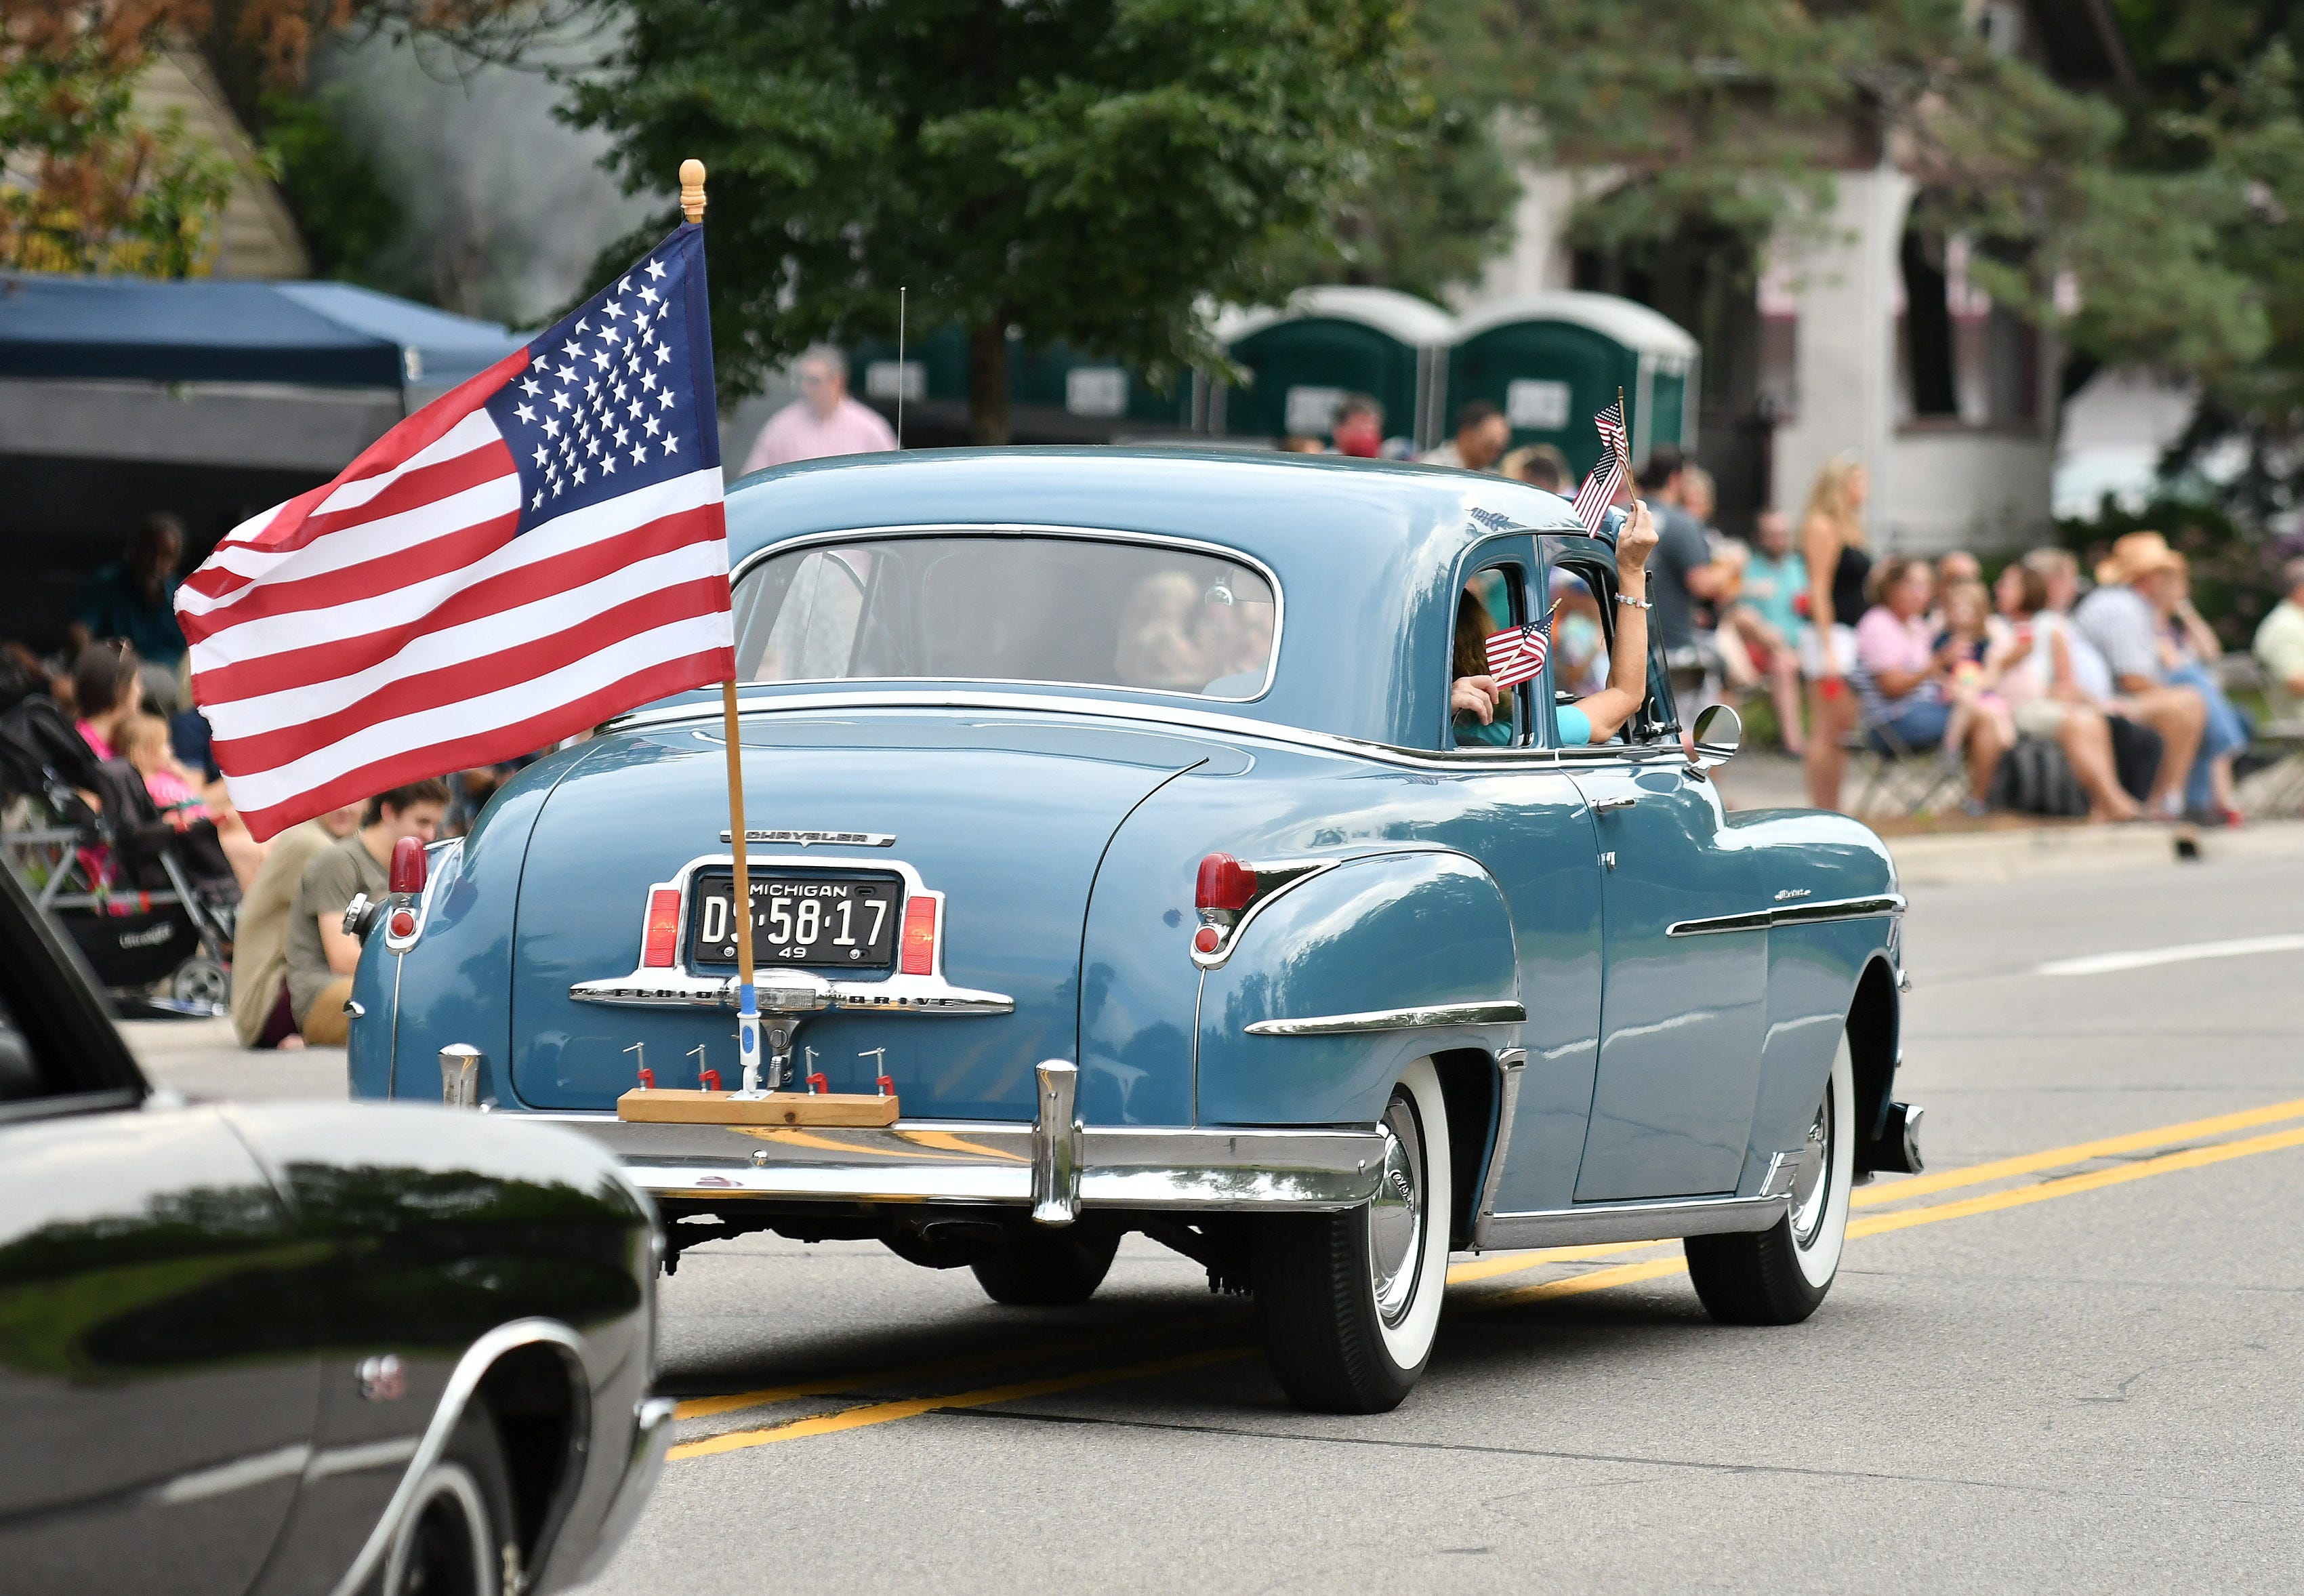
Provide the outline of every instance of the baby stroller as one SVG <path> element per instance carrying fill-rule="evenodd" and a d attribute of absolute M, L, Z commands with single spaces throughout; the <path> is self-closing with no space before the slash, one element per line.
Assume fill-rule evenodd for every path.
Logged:
<path fill-rule="evenodd" d="M 240 893 L 212 824 L 201 819 L 182 833 L 163 819 L 139 774 L 123 760 L 97 760 L 64 712 L 48 697 L 17 682 L 0 687 L 0 853 L 37 902 L 72 937 L 99 980 L 120 995 L 174 1013 L 215 1014 L 228 1006 L 231 946 Z"/>

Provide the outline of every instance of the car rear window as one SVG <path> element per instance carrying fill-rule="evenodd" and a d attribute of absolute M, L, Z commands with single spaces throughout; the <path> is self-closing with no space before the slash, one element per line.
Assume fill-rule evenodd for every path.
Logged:
<path fill-rule="evenodd" d="M 1257 698 L 1268 684 L 1277 624 L 1276 593 L 1262 570 L 1237 557 L 1146 543 L 1058 536 L 990 536 L 953 534 L 818 543 L 771 556 L 741 576 L 734 593 L 739 669 L 746 680 L 766 683 L 905 679 L 1075 684 L 1173 692 L 1237 700 Z"/>

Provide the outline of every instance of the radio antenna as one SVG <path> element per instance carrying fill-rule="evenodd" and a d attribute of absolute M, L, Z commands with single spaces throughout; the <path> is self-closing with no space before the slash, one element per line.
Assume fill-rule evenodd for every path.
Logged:
<path fill-rule="evenodd" d="M 897 450 L 901 451 L 902 445 L 904 397 L 908 383 L 908 372 L 904 361 L 906 288 L 900 284 L 899 294 L 899 327 L 897 348 L 895 442 Z"/>

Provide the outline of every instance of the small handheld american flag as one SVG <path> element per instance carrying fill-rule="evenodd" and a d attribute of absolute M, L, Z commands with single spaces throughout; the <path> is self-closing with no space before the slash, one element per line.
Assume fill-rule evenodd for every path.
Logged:
<path fill-rule="evenodd" d="M 1498 688 L 1512 687 L 1535 678 L 1542 669 L 1548 648 L 1546 633 L 1532 621 L 1490 634 L 1485 641 L 1485 651 L 1489 675 Z"/>
<path fill-rule="evenodd" d="M 1597 536 L 1609 508 L 1629 470 L 1627 439 L 1622 397 L 1595 418 L 1595 425 L 1603 441 L 1605 455 L 1581 486 L 1573 501 L 1574 512 L 1588 531 Z"/>

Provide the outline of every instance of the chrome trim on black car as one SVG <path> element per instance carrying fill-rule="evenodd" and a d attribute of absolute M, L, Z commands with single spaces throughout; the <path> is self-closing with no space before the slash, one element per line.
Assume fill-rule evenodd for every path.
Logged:
<path fill-rule="evenodd" d="M 1444 1005 L 1410 1006 L 1351 1014 L 1253 1022 L 1244 1028 L 1247 1034 L 1259 1036 L 1293 1036 L 1347 1034 L 1428 1027 L 1515 1023 L 1527 1020 L 1527 1010 L 1520 1001 L 1501 999 Z"/>
<path fill-rule="evenodd" d="M 1666 929 L 1669 937 L 1717 934 L 1770 929 L 1774 927 L 1876 917 L 1882 915 L 1901 915 L 1906 910 L 1906 900 L 1898 894 L 1792 904 L 1757 911 L 1673 922 Z"/>

